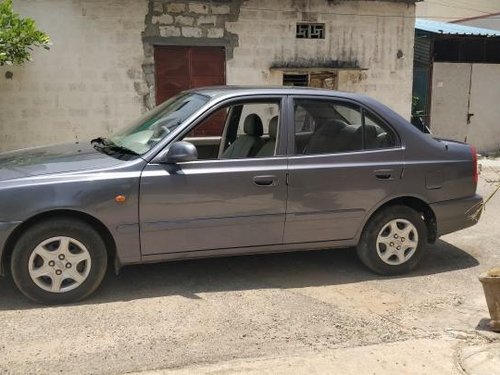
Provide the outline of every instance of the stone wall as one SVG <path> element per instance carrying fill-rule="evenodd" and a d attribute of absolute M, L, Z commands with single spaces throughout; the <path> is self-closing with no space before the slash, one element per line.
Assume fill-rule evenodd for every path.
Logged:
<path fill-rule="evenodd" d="M 342 62 L 357 66 L 359 70 L 339 70 L 338 75 L 338 89 L 366 93 L 384 102 L 408 118 L 410 113 L 415 6 L 411 2 L 397 1 L 257 0 L 223 0 L 201 1 L 175 0 L 35 0 L 30 2 L 15 0 L 14 7 L 20 14 L 35 18 L 41 28 L 50 34 L 54 43 L 52 50 L 35 52 L 33 61 L 21 67 L 0 67 L 0 150 L 4 150 L 79 139 L 84 140 L 97 135 L 107 135 L 155 104 L 153 45 L 199 45 L 224 46 L 226 51 L 226 80 L 228 84 L 281 85 L 283 71 L 269 68 L 277 64 L 293 62 L 300 65 Z M 325 39 L 295 39 L 296 22 L 326 23 Z M 14 73 L 10 80 L 4 76 L 7 71 Z"/>
<path fill-rule="evenodd" d="M 242 0 L 229 1 L 225 0 L 210 1 L 191 1 L 185 0 L 161 1 L 150 1 L 145 23 L 145 29 L 143 33 L 144 51 L 145 60 L 143 66 L 146 81 L 149 91 L 144 96 L 144 102 L 147 109 L 155 106 L 154 89 L 154 45 L 208 46 L 224 46 L 226 51 L 226 60 L 231 60 L 233 56 L 233 49 L 238 43 L 238 36 L 227 30 L 226 25 L 230 21 L 237 22 Z"/>

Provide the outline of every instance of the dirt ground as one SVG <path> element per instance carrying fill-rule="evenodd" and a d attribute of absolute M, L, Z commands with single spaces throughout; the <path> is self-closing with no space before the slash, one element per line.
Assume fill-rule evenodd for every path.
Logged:
<path fill-rule="evenodd" d="M 430 247 L 421 266 L 412 274 L 401 277 L 379 277 L 366 270 L 357 259 L 353 249 L 214 259 L 139 266 L 124 268 L 118 277 L 109 272 L 103 285 L 93 297 L 74 306 L 45 307 L 32 304 L 22 297 L 9 279 L 0 279 L 0 373 L 80 373 L 106 374 L 132 372 L 189 374 L 194 373 L 288 374 L 293 373 L 373 373 L 500 374 L 500 335 L 484 329 L 488 313 L 478 274 L 494 266 L 500 266 L 500 193 L 489 204 L 479 224 L 466 230 L 446 236 Z M 482 180 L 479 190 L 485 195 L 493 188 Z M 489 168 L 483 168 L 483 177 L 496 178 Z"/>

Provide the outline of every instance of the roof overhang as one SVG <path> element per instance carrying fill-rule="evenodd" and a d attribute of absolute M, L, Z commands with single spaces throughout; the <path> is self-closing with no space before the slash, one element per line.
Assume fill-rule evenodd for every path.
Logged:
<path fill-rule="evenodd" d="M 272 70 L 277 70 L 287 72 L 295 72 L 299 71 L 308 72 L 333 71 L 338 70 L 366 70 L 359 66 L 358 61 L 331 60 L 319 59 L 295 59 L 297 60 L 279 61 L 275 61 L 270 68 Z"/>
<path fill-rule="evenodd" d="M 500 30 L 495 30 L 468 26 L 459 24 L 442 22 L 434 21 L 425 19 L 417 18 L 415 22 L 415 29 L 417 30 L 436 35 L 457 36 L 464 36 L 487 37 L 500 37 Z"/>

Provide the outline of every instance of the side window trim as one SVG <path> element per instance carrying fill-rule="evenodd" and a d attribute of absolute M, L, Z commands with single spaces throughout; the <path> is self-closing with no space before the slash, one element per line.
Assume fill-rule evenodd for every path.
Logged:
<path fill-rule="evenodd" d="M 365 125 L 366 125 L 365 114 L 366 109 L 362 106 L 360 104 L 359 109 L 360 107 L 361 117 L 362 135 L 362 151 L 366 151 L 366 144 Z"/>

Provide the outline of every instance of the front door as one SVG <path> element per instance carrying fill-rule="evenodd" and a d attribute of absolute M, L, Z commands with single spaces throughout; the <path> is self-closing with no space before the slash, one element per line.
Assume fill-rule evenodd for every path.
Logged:
<path fill-rule="evenodd" d="M 281 98 L 263 99 L 252 98 L 248 101 L 240 100 L 236 103 L 231 103 L 216 110 L 178 139 L 192 142 L 198 149 L 199 160 L 172 165 L 150 163 L 144 170 L 141 178 L 140 195 L 141 245 L 143 256 L 204 250 L 218 250 L 230 248 L 282 244 L 286 202 L 286 172 L 287 158 L 279 141 L 279 130 Z M 214 128 L 214 121 L 223 122 Z M 215 128 L 219 133 L 214 136 Z"/>
<path fill-rule="evenodd" d="M 155 62 L 155 73 L 156 103 L 159 104 L 182 91 L 197 87 L 217 85 L 225 85 L 225 51 L 223 47 L 202 47 L 170 46 L 155 46 L 154 54 Z"/>
<path fill-rule="evenodd" d="M 356 234 L 368 211 L 388 196 L 396 192 L 400 183 L 403 166 L 403 153 L 396 135 L 383 121 L 354 103 L 329 99 L 305 99 L 296 98 L 294 102 L 295 128 L 294 143 L 289 161 L 289 185 L 287 210 L 284 237 L 284 243 L 313 242 L 352 239 Z"/>

